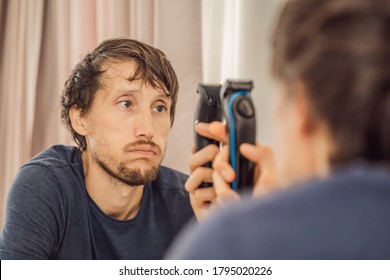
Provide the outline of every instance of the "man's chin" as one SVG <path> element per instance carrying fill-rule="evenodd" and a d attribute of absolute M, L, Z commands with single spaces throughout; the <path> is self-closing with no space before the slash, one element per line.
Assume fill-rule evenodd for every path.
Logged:
<path fill-rule="evenodd" d="M 148 184 L 152 182 L 157 178 L 159 171 L 159 166 L 154 166 L 150 168 L 142 170 L 143 169 L 137 168 L 128 168 L 119 166 L 116 178 L 126 184 L 132 186 L 137 186 L 144 185 Z"/>
<path fill-rule="evenodd" d="M 111 164 L 106 163 L 97 159 L 96 161 L 103 170 L 113 179 L 124 184 L 131 186 L 136 186 L 145 185 L 150 183 L 154 181 L 157 177 L 160 168 L 160 164 L 153 164 L 149 161 L 134 161 L 130 164 L 124 162 L 120 162 L 116 167 Z"/>
<path fill-rule="evenodd" d="M 119 164 L 119 169 L 123 169 L 124 168 L 128 169 L 133 170 L 137 169 L 138 170 L 143 174 L 149 170 L 158 168 L 159 170 L 160 166 L 160 162 L 156 161 L 157 160 L 140 159 L 138 160 L 133 160 L 130 162 L 123 162 Z"/>

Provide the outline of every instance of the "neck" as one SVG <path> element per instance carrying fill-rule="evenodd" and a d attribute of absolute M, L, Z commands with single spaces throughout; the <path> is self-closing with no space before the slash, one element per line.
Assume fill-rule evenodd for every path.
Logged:
<path fill-rule="evenodd" d="M 313 146 L 313 155 L 314 153 L 313 161 L 315 168 L 315 172 L 318 176 L 323 177 L 327 176 L 329 174 L 330 168 L 329 158 L 331 153 L 331 142 L 328 136 L 325 133 L 324 137 L 319 137 L 314 141 Z"/>
<path fill-rule="evenodd" d="M 291 137 L 289 150 L 285 151 L 288 155 L 284 162 L 284 166 L 280 166 L 281 174 L 279 179 L 282 184 L 287 185 L 301 182 L 313 177 L 326 177 L 330 171 L 330 167 L 329 158 L 331 154 L 333 145 L 332 138 L 325 127 L 321 127 L 321 129 L 317 128 L 315 132 L 311 133 L 310 136 L 306 135 L 298 137 Z M 284 155 L 278 155 L 281 157 Z"/>
<path fill-rule="evenodd" d="M 111 218 L 119 220 L 129 220 L 135 217 L 138 213 L 143 193 L 144 187 L 143 185 L 139 186 L 130 186 L 121 182 L 113 178 L 102 169 L 92 158 L 87 151 L 82 153 L 82 157 L 84 172 L 85 183 L 88 194 L 103 212 Z"/>
<path fill-rule="evenodd" d="M 330 164 L 329 159 L 332 152 L 333 142 L 331 135 L 326 125 L 322 124 L 316 130 L 307 141 L 305 146 L 309 150 L 305 153 L 308 155 L 307 168 L 308 174 L 312 174 L 318 177 L 325 177 L 329 174 L 330 170 Z"/>

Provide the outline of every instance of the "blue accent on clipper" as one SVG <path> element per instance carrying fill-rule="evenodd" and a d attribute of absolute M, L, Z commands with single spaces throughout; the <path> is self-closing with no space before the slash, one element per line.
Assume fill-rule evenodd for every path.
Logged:
<path fill-rule="evenodd" d="M 235 132 L 234 121 L 233 117 L 232 106 L 235 99 L 240 95 L 247 95 L 250 93 L 247 91 L 238 91 L 231 95 L 231 96 L 228 102 L 228 114 L 230 125 L 231 123 L 230 131 L 229 136 L 230 134 L 230 147 L 231 163 L 234 170 L 236 170 L 236 164 L 237 166 L 236 159 L 236 153 L 235 144 L 236 146 L 235 139 L 236 137 Z M 237 190 L 237 182 L 236 177 L 232 183 L 232 188 L 233 190 Z"/>

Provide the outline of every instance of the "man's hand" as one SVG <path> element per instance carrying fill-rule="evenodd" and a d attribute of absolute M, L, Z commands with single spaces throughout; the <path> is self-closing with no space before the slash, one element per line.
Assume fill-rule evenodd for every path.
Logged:
<path fill-rule="evenodd" d="M 185 185 L 186 190 L 190 193 L 190 200 L 196 216 L 199 221 L 205 218 L 210 211 L 215 207 L 232 200 L 240 200 L 240 197 L 236 191 L 232 190 L 230 185 L 235 177 L 235 173 L 229 162 L 229 153 L 227 144 L 227 139 L 226 126 L 220 122 L 213 122 L 209 124 L 205 123 L 198 123 L 196 126 L 196 132 L 205 137 L 217 140 L 223 143 L 222 149 L 214 145 L 209 145 L 196 153 L 193 146 L 193 154 L 190 158 L 189 162 L 190 168 L 190 176 Z M 255 163 L 255 174 L 253 194 L 256 196 L 268 193 L 276 189 L 277 183 L 277 179 L 274 155 L 272 149 L 269 147 L 261 145 L 241 144 L 240 151 L 243 156 Z M 205 188 L 198 188 L 204 182 L 212 182 L 214 186 Z M 213 168 L 202 167 L 209 161 L 213 162 Z"/>
<path fill-rule="evenodd" d="M 204 182 L 212 183 L 212 176 L 213 170 L 203 166 L 209 162 L 213 162 L 214 158 L 218 154 L 220 149 L 215 145 L 212 144 L 207 146 L 201 150 L 195 152 L 195 147 L 193 147 L 193 153 L 189 160 L 190 170 L 190 175 L 185 185 L 186 190 L 190 193 L 190 199 L 192 207 L 198 220 L 199 221 L 203 219 L 210 211 L 215 206 L 217 194 L 215 189 L 213 186 L 204 188 L 198 188 Z M 197 133 L 205 137 L 225 143 L 227 138 L 225 125 L 220 122 L 213 122 L 211 123 L 198 123 L 195 128 Z"/>
<path fill-rule="evenodd" d="M 277 189 L 277 175 L 274 154 L 271 148 L 260 144 L 254 145 L 244 143 L 240 147 L 241 154 L 249 160 L 255 163 L 255 173 L 253 195 L 258 196 L 269 193 Z M 230 192 L 234 192 L 238 196 L 234 191 L 230 189 L 230 183 L 235 179 L 235 173 L 229 162 L 228 146 L 224 146 L 213 162 L 213 172 L 212 176 L 218 199 L 217 200 L 221 202 L 227 198 L 237 198 Z"/>

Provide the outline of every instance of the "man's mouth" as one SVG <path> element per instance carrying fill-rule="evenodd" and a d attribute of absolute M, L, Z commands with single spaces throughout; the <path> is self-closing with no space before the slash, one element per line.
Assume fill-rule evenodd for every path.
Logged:
<path fill-rule="evenodd" d="M 129 144 L 124 147 L 124 151 L 131 154 L 132 155 L 139 158 L 153 158 L 157 156 L 161 156 L 163 153 L 160 147 L 155 143 L 151 141 L 141 140 L 137 141 Z"/>
<path fill-rule="evenodd" d="M 128 151 L 134 154 L 140 155 L 144 157 L 153 157 L 157 155 L 158 154 L 158 150 L 157 149 L 150 146 L 135 146 L 137 147 L 133 147 Z"/>

